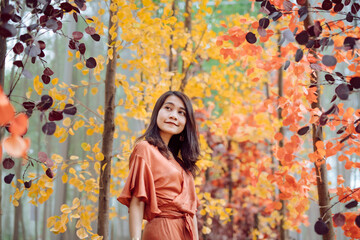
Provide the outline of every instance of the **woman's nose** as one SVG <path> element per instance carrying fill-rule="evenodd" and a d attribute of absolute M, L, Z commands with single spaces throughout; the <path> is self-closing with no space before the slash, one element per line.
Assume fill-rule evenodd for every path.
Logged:
<path fill-rule="evenodd" d="M 170 118 L 177 119 L 177 114 L 173 112 L 170 113 Z"/>

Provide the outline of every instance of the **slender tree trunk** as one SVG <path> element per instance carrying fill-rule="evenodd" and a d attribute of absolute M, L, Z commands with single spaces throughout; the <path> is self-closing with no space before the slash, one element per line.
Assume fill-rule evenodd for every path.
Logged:
<path fill-rule="evenodd" d="M 175 70 L 174 62 L 173 49 L 173 34 L 172 32 L 170 36 L 171 42 L 171 43 L 169 47 L 169 57 L 168 70 L 169 72 L 173 72 L 175 74 L 174 70 Z M 172 13 L 173 18 L 175 16 L 176 6 L 176 0 L 173 0 L 172 4 L 172 8 L 173 14 Z M 172 90 L 173 80 L 173 76 L 171 76 L 170 81 L 170 85 L 169 90 Z"/>
<path fill-rule="evenodd" d="M 284 227 L 287 212 L 286 208 L 286 204 L 287 204 L 285 200 L 280 200 L 282 206 L 280 210 L 281 219 L 280 222 L 279 226 L 280 240 L 287 240 L 289 237 L 289 232 Z M 283 73 L 282 66 L 278 71 L 278 94 L 279 98 L 284 96 L 283 95 Z M 278 119 L 282 121 L 282 109 L 278 107 Z M 279 146 L 281 149 L 284 145 L 284 142 L 282 138 L 279 142 Z M 279 132 L 284 136 L 284 128 L 280 126 Z M 280 57 L 281 55 L 281 46 L 278 47 L 278 53 Z M 281 162 L 279 162 L 279 166 L 281 167 L 282 166 Z"/>
<path fill-rule="evenodd" d="M 233 158 L 231 154 L 232 148 L 231 146 L 232 142 L 229 138 L 228 143 L 227 151 L 228 157 L 227 156 L 228 174 L 228 201 L 230 205 L 232 204 L 233 190 L 233 182 L 232 178 L 233 164 Z M 233 239 L 233 234 L 234 228 L 233 230 L 234 219 L 233 215 L 230 215 L 230 220 L 229 224 L 230 226 L 229 231 L 230 235 L 230 239 Z"/>
<path fill-rule="evenodd" d="M 48 210 L 49 201 L 45 201 L 44 205 L 43 206 L 43 211 L 42 232 L 41 238 L 42 240 L 46 240 L 47 238 L 47 221 L 46 221 L 48 213 L 47 214 Z"/>
<path fill-rule="evenodd" d="M 185 12 L 184 16 L 185 18 L 184 22 L 185 32 L 189 33 L 191 37 L 191 32 L 192 24 L 191 26 L 192 14 L 192 1 L 190 0 L 186 0 L 185 5 Z M 180 91 L 184 91 L 186 85 L 188 80 L 188 73 L 190 66 L 185 66 L 185 62 L 183 60 L 182 64 L 182 68 L 183 78 L 181 82 L 180 89 Z M 186 45 L 185 46 L 184 50 L 188 52 L 188 48 L 192 48 L 191 42 L 191 38 L 189 38 Z"/>
<path fill-rule="evenodd" d="M 4 89 L 5 77 L 5 60 L 7 49 L 6 40 L 7 39 L 0 36 L 0 85 L 2 89 Z M 3 215 L 2 204 L 2 178 L 3 180 L 2 173 L 2 167 L 0 167 L 0 239 L 2 239 L 2 219 Z M 9 4 L 9 0 L 1 0 L 0 11 L 1 13 L 5 7 Z M 4 132 L 2 128 L 0 131 L 0 140 L 3 138 Z"/>
<path fill-rule="evenodd" d="M 98 226 L 97 230 L 99 235 L 103 236 L 103 240 L 109 240 L 109 210 L 110 188 L 110 180 L 112 152 L 113 145 L 114 123 L 115 99 L 115 85 L 116 65 L 116 61 L 117 55 L 114 48 L 113 56 L 109 56 L 109 61 L 106 69 L 105 88 L 105 103 L 104 107 L 105 109 L 104 128 L 102 142 L 102 152 L 104 156 L 104 160 L 101 163 L 101 167 L 99 181 L 99 194 L 98 217 Z M 115 13 L 112 11 L 110 11 L 108 30 L 112 29 L 114 23 L 111 22 L 112 17 Z M 108 39 L 108 46 L 112 46 L 112 42 L 117 40 L 112 38 L 111 34 L 109 32 Z M 117 33 L 117 26 L 115 31 Z"/>
<path fill-rule="evenodd" d="M 20 198 L 19 202 L 19 206 L 15 207 L 14 221 L 13 226 L 14 226 L 13 233 L 13 240 L 18 240 L 20 235 L 20 221 L 22 206 L 21 207 L 22 203 Z M 21 171 L 22 167 L 21 164 L 18 164 L 16 171 L 16 178 L 19 179 L 21 175 Z M 19 188 L 21 187 L 19 182 L 17 182 L 16 185 L 17 188 Z"/>
<path fill-rule="evenodd" d="M 328 209 L 330 206 L 330 198 L 328 188 L 327 170 L 326 163 L 319 165 L 315 164 L 318 197 L 319 201 L 319 207 L 320 215 L 326 223 L 330 231 L 325 235 L 323 235 L 323 240 L 334 240 L 335 235 L 334 232 L 332 217 L 332 213 L 330 209 Z M 323 141 L 323 136 L 322 127 L 316 124 L 312 124 L 312 130 L 313 150 L 316 151 L 317 149 L 316 145 L 315 145 L 317 141 Z M 317 109 L 315 108 L 321 109 L 320 102 L 320 90 L 318 84 L 318 77 L 319 75 L 317 71 L 316 74 L 311 77 L 311 84 L 314 84 L 317 88 L 317 102 L 311 104 L 311 109 Z M 314 25 L 314 23 L 310 13 L 309 13 L 307 17 L 304 21 L 304 26 L 306 30 L 309 26 Z M 316 55 L 316 49 L 312 48 L 310 50 L 314 57 L 317 58 L 319 57 Z M 306 2 L 306 6 L 310 7 L 310 2 L 307 0 Z"/>

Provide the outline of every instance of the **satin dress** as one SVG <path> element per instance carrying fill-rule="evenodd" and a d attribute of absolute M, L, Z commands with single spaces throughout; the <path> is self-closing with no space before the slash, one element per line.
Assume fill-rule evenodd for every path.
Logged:
<path fill-rule="evenodd" d="M 158 151 L 157 147 L 150 144 L 146 141 L 142 141 L 137 143 L 130 157 L 129 164 L 130 169 L 129 174 L 122 192 L 117 200 L 121 203 L 129 207 L 132 196 L 135 196 L 145 203 L 144 215 L 144 219 L 148 221 L 143 231 L 142 240 L 195 240 L 195 230 L 193 218 L 197 210 L 199 203 L 195 190 L 194 180 L 192 175 L 184 170 L 175 159 L 167 159 Z"/>

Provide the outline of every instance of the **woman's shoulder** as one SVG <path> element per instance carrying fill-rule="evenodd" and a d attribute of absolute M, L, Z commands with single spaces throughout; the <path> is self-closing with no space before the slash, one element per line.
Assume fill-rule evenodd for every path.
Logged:
<path fill-rule="evenodd" d="M 133 152 L 134 153 L 141 154 L 148 154 L 156 149 L 155 146 L 151 145 L 148 141 L 144 140 L 140 140 L 142 141 L 137 142 L 134 147 Z"/>

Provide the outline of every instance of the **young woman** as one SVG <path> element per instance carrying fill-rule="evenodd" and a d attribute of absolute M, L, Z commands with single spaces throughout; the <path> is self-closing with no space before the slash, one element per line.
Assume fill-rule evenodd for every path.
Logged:
<path fill-rule="evenodd" d="M 198 159 L 200 153 L 194 114 L 190 99 L 183 93 L 176 91 L 168 91 L 158 99 L 153 110 L 149 126 L 143 136 L 139 137 L 131 155 L 129 162 L 130 168 L 129 175 L 118 201 L 129 207 L 129 213 L 130 235 L 133 240 L 198 240 L 197 222 L 195 214 L 199 203 L 196 195 L 193 177 L 197 168 L 195 164 Z M 141 239 L 142 221 L 143 217 L 148 221 L 145 227 Z"/>

